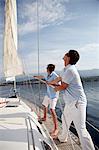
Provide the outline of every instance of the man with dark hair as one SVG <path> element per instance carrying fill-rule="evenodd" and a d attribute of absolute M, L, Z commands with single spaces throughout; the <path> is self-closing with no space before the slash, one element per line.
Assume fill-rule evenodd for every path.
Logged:
<path fill-rule="evenodd" d="M 62 82 L 60 86 L 56 87 L 55 86 L 55 91 L 59 91 L 64 90 L 63 98 L 65 102 L 65 105 L 62 117 L 62 132 L 58 137 L 58 139 L 62 142 L 66 142 L 68 137 L 68 133 L 70 126 L 71 122 L 73 121 L 74 124 L 80 139 L 81 145 L 83 150 L 95 150 L 92 140 L 86 128 L 86 107 L 87 101 L 81 81 L 79 74 L 75 66 L 75 65 L 78 61 L 80 56 L 79 57 L 79 53 L 75 50 L 69 50 L 69 52 L 65 54 L 63 58 L 65 67 L 62 72 L 60 77 L 51 82 L 48 83 L 51 84 L 55 84 L 60 81 Z"/>
<path fill-rule="evenodd" d="M 70 57 L 70 62 L 68 62 L 72 65 L 75 65 L 79 59 L 80 57 L 78 52 L 74 50 L 70 50 L 69 52 L 64 55 L 68 55 L 66 56 Z"/>
<path fill-rule="evenodd" d="M 50 86 L 46 84 L 47 86 L 47 92 L 44 98 L 42 105 L 43 105 L 44 115 L 43 117 L 38 120 L 41 121 L 46 121 L 47 115 L 48 104 L 49 106 L 50 104 L 50 109 L 54 125 L 54 128 L 52 132 L 50 132 L 52 137 L 57 135 L 58 133 L 58 125 L 57 116 L 55 111 L 56 103 L 57 105 L 57 100 L 59 96 L 59 92 L 55 92 L 55 90 Z M 47 82 L 46 83 L 51 81 L 57 78 L 59 76 L 54 72 L 55 68 L 55 65 L 51 64 L 48 64 L 46 70 L 47 68 L 47 75 L 46 79 L 44 76 L 33 76 L 40 79 L 45 79 Z"/>
<path fill-rule="evenodd" d="M 47 69 L 49 69 L 50 73 L 51 72 L 55 70 L 55 65 L 51 64 L 48 64 Z"/>

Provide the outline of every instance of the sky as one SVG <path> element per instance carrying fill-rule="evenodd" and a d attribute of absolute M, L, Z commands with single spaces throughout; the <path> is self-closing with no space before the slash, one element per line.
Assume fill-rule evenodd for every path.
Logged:
<path fill-rule="evenodd" d="M 18 53 L 22 61 L 23 66 L 25 73 L 33 73 L 38 72 L 38 62 L 39 64 L 39 72 L 45 72 L 47 64 L 52 63 L 56 65 L 56 70 L 58 71 L 62 70 L 63 66 L 63 62 L 62 58 L 66 52 L 71 49 L 76 49 L 80 55 L 80 59 L 76 66 L 78 70 L 82 70 L 99 69 L 99 0 L 38 0 L 38 16 L 37 13 L 37 0 L 17 0 L 17 5 L 18 37 Z M 5 4 L 4 0 L 0 0 L 0 73 L 2 76 L 3 68 L 3 62 L 2 58 L 3 52 L 3 45 L 4 23 L 4 4 Z M 38 49 L 39 51 L 39 63 L 38 60 Z"/>

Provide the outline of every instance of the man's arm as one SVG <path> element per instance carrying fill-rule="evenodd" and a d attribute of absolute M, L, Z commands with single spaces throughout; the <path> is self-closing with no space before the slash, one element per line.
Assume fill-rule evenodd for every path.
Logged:
<path fill-rule="evenodd" d="M 44 79 L 46 77 L 42 76 L 33 76 L 36 80 L 36 78 L 39 79 Z"/>
<path fill-rule="evenodd" d="M 62 82 L 61 85 L 55 87 L 54 89 L 57 93 L 57 91 L 65 90 L 69 85 L 69 84 Z"/>
<path fill-rule="evenodd" d="M 61 81 L 61 77 L 60 76 L 58 77 L 52 81 L 46 83 L 49 85 L 57 85 L 58 82 Z"/>

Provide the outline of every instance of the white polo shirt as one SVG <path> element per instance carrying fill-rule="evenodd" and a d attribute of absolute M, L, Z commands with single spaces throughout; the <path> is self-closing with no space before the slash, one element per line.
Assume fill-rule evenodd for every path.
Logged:
<path fill-rule="evenodd" d="M 69 84 L 68 88 L 65 90 L 64 91 L 63 97 L 66 104 L 67 103 L 71 103 L 73 101 L 78 101 L 80 103 L 85 103 L 87 102 L 85 93 L 84 92 L 84 91 L 81 81 L 79 74 L 75 66 L 76 65 L 70 65 L 70 64 L 66 66 L 63 70 L 61 74 L 62 80 L 63 82 Z"/>

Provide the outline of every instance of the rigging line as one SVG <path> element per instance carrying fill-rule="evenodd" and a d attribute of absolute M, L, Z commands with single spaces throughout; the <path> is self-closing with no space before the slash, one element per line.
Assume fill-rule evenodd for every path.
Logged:
<path fill-rule="evenodd" d="M 86 121 L 86 123 L 99 133 L 99 129 L 97 128 L 88 121 Z M 71 125 L 74 129 L 75 129 L 75 126 Z"/>
<path fill-rule="evenodd" d="M 99 129 L 98 129 L 93 125 L 87 121 L 85 122 L 88 124 L 99 133 Z"/>
<path fill-rule="evenodd" d="M 27 75 L 29 82 L 29 84 L 32 96 L 33 96 L 34 101 L 33 101 L 35 105 L 36 110 L 37 112 L 37 108 L 35 95 L 32 84 L 30 80 L 30 76 L 28 75 Z M 29 73 L 27 63 L 24 62 L 22 58 L 23 67 L 24 65 L 26 69 Z M 28 88 L 28 82 L 26 80 L 26 84 Z"/>
<path fill-rule="evenodd" d="M 39 5 L 38 0 L 37 1 L 37 44 L 38 56 L 38 76 L 40 72 L 40 67 L 39 69 L 40 63 L 40 58 L 39 57 L 40 53 L 39 40 Z"/>
<path fill-rule="evenodd" d="M 39 68 L 40 64 L 40 42 L 39 41 L 40 37 L 39 24 L 39 0 L 37 0 L 37 4 L 36 2 L 37 6 L 37 43 L 38 57 L 38 76 L 40 73 L 40 66 Z M 39 95 L 39 103 L 41 98 L 40 97 L 40 87 L 41 89 L 40 84 L 40 80 L 39 83 L 39 93 L 38 91 Z M 39 107 L 39 117 L 41 117 L 41 109 Z"/>

